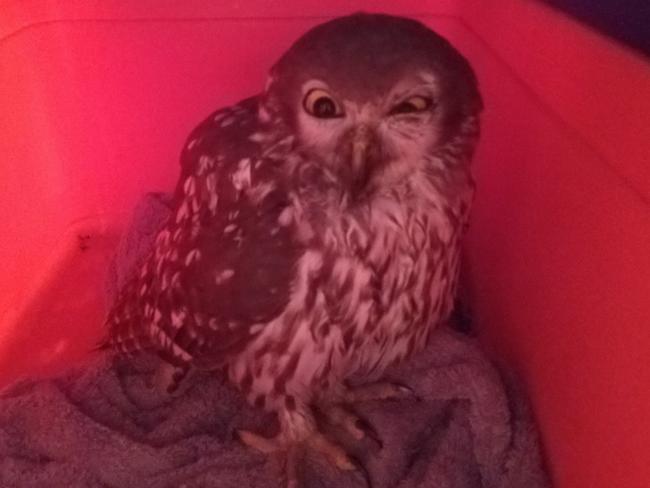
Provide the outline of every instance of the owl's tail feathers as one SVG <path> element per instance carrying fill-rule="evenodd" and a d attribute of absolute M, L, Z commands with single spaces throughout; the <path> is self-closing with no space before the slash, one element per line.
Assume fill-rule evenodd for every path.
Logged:
<path fill-rule="evenodd" d="M 133 335 L 110 334 L 98 342 L 95 346 L 90 349 L 90 352 L 101 352 L 113 350 L 120 354 L 131 355 L 137 352 L 145 350 L 152 349 L 152 346 L 146 338 Z"/>
<path fill-rule="evenodd" d="M 108 317 L 104 325 L 104 329 L 107 333 L 91 350 L 91 352 L 100 352 L 113 350 L 122 355 L 132 355 L 137 352 L 141 351 L 154 349 L 154 345 L 146 329 L 141 326 L 142 322 L 142 318 L 137 315 L 130 315 L 120 316 L 113 311 Z"/>
<path fill-rule="evenodd" d="M 174 367 L 186 372 L 188 365 L 188 361 L 184 360 L 181 356 L 174 354 L 174 349 L 162 347 L 148 334 L 146 329 L 139 327 L 141 321 L 137 320 L 122 324 L 109 324 L 107 336 L 98 342 L 89 352 L 94 353 L 103 353 L 113 351 L 116 355 L 121 356 L 132 357 L 139 353 L 148 352 L 154 354 L 164 361 Z"/>

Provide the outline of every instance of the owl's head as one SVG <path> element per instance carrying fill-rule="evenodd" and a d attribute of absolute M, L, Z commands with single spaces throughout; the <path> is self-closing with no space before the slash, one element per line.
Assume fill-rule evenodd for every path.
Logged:
<path fill-rule="evenodd" d="M 301 37 L 272 68 L 262 104 L 263 116 L 289 129 L 296 137 L 296 147 L 312 165 L 317 165 L 334 180 L 353 200 L 387 190 L 403 181 L 444 162 L 444 148 L 456 143 L 468 120 L 475 120 L 482 106 L 475 76 L 467 61 L 444 39 L 421 23 L 410 19 L 376 14 L 356 14 L 319 25 Z M 470 154 L 465 158 L 455 158 L 454 164 L 469 164 Z"/>

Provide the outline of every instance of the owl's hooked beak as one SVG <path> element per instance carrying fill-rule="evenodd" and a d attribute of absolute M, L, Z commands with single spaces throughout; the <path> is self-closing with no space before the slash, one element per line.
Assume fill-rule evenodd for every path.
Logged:
<path fill-rule="evenodd" d="M 380 163 L 380 154 L 378 142 L 376 135 L 373 129 L 366 125 L 361 125 L 352 130 L 350 141 L 348 166 L 351 173 L 351 191 L 353 196 L 360 197 L 366 194 L 373 174 L 377 169 Z"/>

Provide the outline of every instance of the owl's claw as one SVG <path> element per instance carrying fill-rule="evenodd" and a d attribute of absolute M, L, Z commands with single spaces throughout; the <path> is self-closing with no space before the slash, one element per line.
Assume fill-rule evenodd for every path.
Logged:
<path fill-rule="evenodd" d="M 329 406 L 322 412 L 329 423 L 335 426 L 340 427 L 353 437 L 355 440 L 360 441 L 365 438 L 371 440 L 375 445 L 377 449 L 383 449 L 383 442 L 374 428 L 371 424 L 343 406 L 338 404 L 334 404 Z"/>
<path fill-rule="evenodd" d="M 365 467 L 360 461 L 355 458 L 350 458 L 353 463 L 354 463 L 355 467 L 355 473 L 361 477 L 363 483 L 365 484 L 366 488 L 373 488 L 372 480 L 368 471 Z"/>
<path fill-rule="evenodd" d="M 267 455 L 275 456 L 279 462 L 280 470 L 279 477 L 284 480 L 284 484 L 285 488 L 300 488 L 297 457 L 298 458 L 297 445 L 286 445 L 281 439 L 279 435 L 274 438 L 268 438 L 246 430 L 235 430 L 233 433 L 233 438 L 261 453 Z"/>
<path fill-rule="evenodd" d="M 370 423 L 363 419 L 358 418 L 355 424 L 357 428 L 364 431 L 365 436 L 373 441 L 379 449 L 383 449 L 383 442 L 375 429 Z"/>
<path fill-rule="evenodd" d="M 277 438 L 267 438 L 258 434 L 245 430 L 236 430 L 233 434 L 234 440 L 239 440 L 244 444 L 264 454 L 271 454 L 283 449 L 283 447 Z"/>
<path fill-rule="evenodd" d="M 349 403 L 353 403 L 380 400 L 398 400 L 407 399 L 419 402 L 421 399 L 412 388 L 402 383 L 396 382 L 381 381 L 364 385 L 348 387 L 343 394 L 343 400 Z"/>
<path fill-rule="evenodd" d="M 361 477 L 367 488 L 372 488 L 372 482 L 369 473 L 363 464 L 356 458 L 348 454 L 345 450 L 335 443 L 326 438 L 323 434 L 317 432 L 312 435 L 308 441 L 309 445 L 316 451 L 324 455 L 334 466 L 343 471 L 352 471 Z"/>
<path fill-rule="evenodd" d="M 397 400 L 402 399 L 409 399 L 413 400 L 417 402 L 421 402 L 422 398 L 416 393 L 414 389 L 407 385 L 400 383 L 394 382 L 396 383 L 392 383 L 395 388 L 400 392 L 398 396 L 389 399 Z"/>

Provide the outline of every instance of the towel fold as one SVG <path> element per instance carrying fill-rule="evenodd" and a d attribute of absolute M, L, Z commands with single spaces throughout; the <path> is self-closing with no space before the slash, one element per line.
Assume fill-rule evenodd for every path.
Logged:
<path fill-rule="evenodd" d="M 281 486 L 271 460 L 233 440 L 233 430 L 243 428 L 270 433 L 276 428 L 273 416 L 248 406 L 241 395 L 213 374 L 195 371 L 173 396 L 149 386 L 161 360 L 145 353 L 131 361 L 108 354 L 91 359 L 85 367 L 55 379 L 20 381 L 0 393 L 0 486 L 5 488 L 56 487 L 109 487 L 122 488 L 195 487 L 242 488 Z M 361 460 L 369 472 L 374 488 L 398 487 L 465 488 L 543 488 L 551 486 L 542 464 L 536 430 L 522 392 L 510 378 L 506 381 L 471 338 L 444 327 L 435 332 L 428 347 L 412 359 L 388 371 L 386 377 L 410 385 L 422 400 L 376 401 L 355 404 L 356 412 L 373 425 L 385 444 L 382 450 L 367 440 L 353 441 L 340 432 L 329 432 Z M 168 195 L 150 194 L 141 202 L 119 247 L 109 276 L 108 293 L 112 298 L 153 243 L 154 234 L 169 213 Z M 317 454 L 307 451 L 301 472 L 305 487 L 360 487 L 365 485 L 353 474 L 339 472 L 317 459 Z"/>

